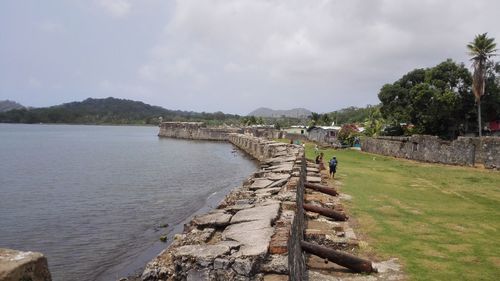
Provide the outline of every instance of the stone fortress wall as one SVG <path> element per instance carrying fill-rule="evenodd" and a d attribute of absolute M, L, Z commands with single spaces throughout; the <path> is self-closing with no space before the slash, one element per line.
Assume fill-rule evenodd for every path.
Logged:
<path fill-rule="evenodd" d="M 258 137 L 268 138 L 270 139 L 283 137 L 283 132 L 272 128 L 250 127 L 240 128 L 225 126 L 227 127 L 208 127 L 202 122 L 162 122 L 160 125 L 160 130 L 158 135 L 161 137 L 165 137 L 196 140 L 229 141 L 229 135 L 234 133 L 245 134 L 249 134 Z"/>
<path fill-rule="evenodd" d="M 368 138 L 362 141 L 362 150 L 367 152 L 389 156 L 426 162 L 468 166 L 473 166 L 477 164 L 481 164 L 490 169 L 500 169 L 500 137 L 484 137 L 480 138 L 464 137 L 460 137 L 456 140 L 452 141 L 448 141 L 442 140 L 435 136 L 423 135 L 415 135 L 410 137 L 388 137 Z"/>
<path fill-rule="evenodd" d="M 160 126 L 159 136 L 164 137 L 197 140 L 208 140 L 223 141 L 227 141 L 230 133 L 242 133 L 243 131 L 238 128 L 208 128 L 201 122 L 162 122 Z"/>
<path fill-rule="evenodd" d="M 303 201 L 304 185 L 306 170 L 304 151 L 301 146 L 275 142 L 244 134 L 229 134 L 227 140 L 260 161 L 260 168 L 240 186 L 227 195 L 217 208 L 206 214 L 196 216 L 186 225 L 183 233 L 176 236 L 172 244 L 148 264 L 142 276 L 142 280 L 263 280 L 269 278 L 276 280 L 302 280 L 305 272 L 305 260 L 299 243 L 304 229 L 304 217 L 302 205 L 297 203 Z"/>

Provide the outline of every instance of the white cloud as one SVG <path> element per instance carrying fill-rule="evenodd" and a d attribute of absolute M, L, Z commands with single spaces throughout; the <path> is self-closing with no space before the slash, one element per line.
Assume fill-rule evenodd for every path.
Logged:
<path fill-rule="evenodd" d="M 130 13 L 132 5 L 130 1 L 126 0 L 98 0 L 98 4 L 114 17 L 117 18 L 121 18 L 125 17 Z"/>
<path fill-rule="evenodd" d="M 255 105 L 268 105 L 278 107 L 282 104 L 302 105 L 318 111 L 327 111 L 350 105 L 364 106 L 369 103 L 377 103 L 377 92 L 383 84 L 391 82 L 413 68 L 432 66 L 450 57 L 458 61 L 466 61 L 465 45 L 476 34 L 494 29 L 499 23 L 494 6 L 500 7 L 495 1 L 473 1 L 406 1 L 382 0 L 364 1 L 360 0 L 346 1 L 334 0 L 312 1 L 286 0 L 251 0 L 213 1 L 179 0 L 165 29 L 164 38 L 151 50 L 151 59 L 142 66 L 141 77 L 150 79 L 154 78 L 167 89 L 179 89 L 204 97 L 206 92 L 217 93 L 219 99 L 226 99 L 228 95 L 242 94 L 239 107 L 244 111 Z M 204 91 L 190 90 L 190 85 L 198 80 L 203 77 Z M 500 33 L 496 31 L 489 34 L 500 41 Z M 326 100 L 330 102 L 317 104 L 316 100 Z M 312 94 L 315 99 L 303 99 Z"/>
<path fill-rule="evenodd" d="M 40 30 L 47 33 L 58 33 L 63 31 L 64 29 L 64 27 L 59 23 L 52 21 L 48 20 L 39 24 L 39 30 Z"/>

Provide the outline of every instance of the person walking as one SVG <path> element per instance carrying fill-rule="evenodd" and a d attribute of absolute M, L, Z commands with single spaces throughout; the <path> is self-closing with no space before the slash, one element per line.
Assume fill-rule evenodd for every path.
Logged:
<path fill-rule="evenodd" d="M 331 178 L 333 179 L 336 172 L 336 167 L 337 169 L 338 162 L 335 156 L 330 160 L 329 165 L 330 175 L 330 179 Z"/>

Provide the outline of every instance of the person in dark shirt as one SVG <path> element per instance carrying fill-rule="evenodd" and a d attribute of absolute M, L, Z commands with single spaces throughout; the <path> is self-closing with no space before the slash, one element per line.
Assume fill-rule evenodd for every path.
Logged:
<path fill-rule="evenodd" d="M 338 162 L 335 156 L 330 160 L 329 164 L 330 174 L 330 178 L 334 178 L 334 176 L 336 172 L 336 168 L 338 164 Z"/>

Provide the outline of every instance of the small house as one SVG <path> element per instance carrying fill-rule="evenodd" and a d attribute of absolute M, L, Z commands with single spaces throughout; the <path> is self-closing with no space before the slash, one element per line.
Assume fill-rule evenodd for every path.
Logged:
<path fill-rule="evenodd" d="M 341 127 L 337 126 L 313 126 L 308 129 L 308 138 L 309 140 L 314 141 L 321 144 L 328 145 L 336 146 L 339 144 L 337 138 L 338 132 L 340 131 Z"/>

